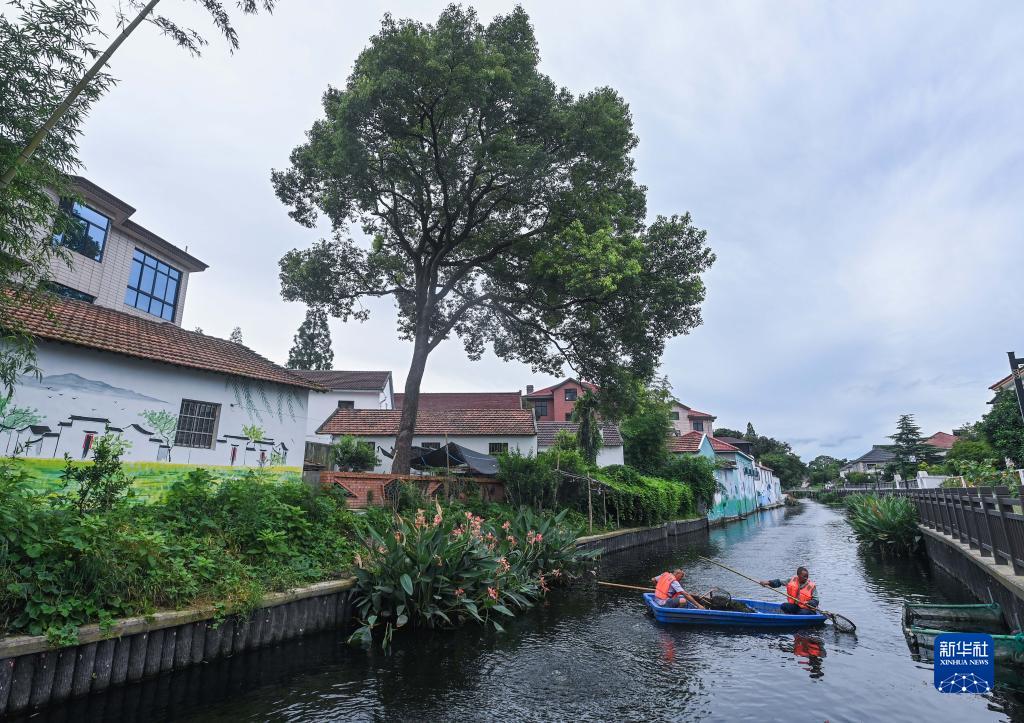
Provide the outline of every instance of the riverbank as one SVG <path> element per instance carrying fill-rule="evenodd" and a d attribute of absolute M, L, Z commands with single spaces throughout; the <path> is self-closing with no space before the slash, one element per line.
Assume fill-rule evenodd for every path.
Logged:
<path fill-rule="evenodd" d="M 675 718 L 689 720 L 763 720 L 801 700 L 798 720 L 992 721 L 1016 718 L 1016 698 L 1002 690 L 988 697 L 940 695 L 931 685 L 931 667 L 912 658 L 899 626 L 903 602 L 970 602 L 957 580 L 931 569 L 923 559 L 884 561 L 864 553 L 849 541 L 848 525 L 836 512 L 810 501 L 800 506 L 757 513 L 735 523 L 689 535 L 678 535 L 603 557 L 599 570 L 600 578 L 643 586 L 654 571 L 682 565 L 695 588 L 720 587 L 739 595 L 768 598 L 760 588 L 698 559 L 704 555 L 756 576 L 777 576 L 807 564 L 829 608 L 851 616 L 860 626 L 856 637 L 833 634 L 829 627 L 804 636 L 760 631 L 719 631 L 661 626 L 648 618 L 637 593 L 584 586 L 555 592 L 543 604 L 507 623 L 504 635 L 468 626 L 442 635 L 413 633 L 396 638 L 390 657 L 344 646 L 345 633 L 327 632 L 172 672 L 44 710 L 32 717 L 33 723 L 140 720 L 224 722 L 242 720 L 490 720 L 496 710 L 514 720 L 666 719 L 664 701 L 671 700 Z"/>

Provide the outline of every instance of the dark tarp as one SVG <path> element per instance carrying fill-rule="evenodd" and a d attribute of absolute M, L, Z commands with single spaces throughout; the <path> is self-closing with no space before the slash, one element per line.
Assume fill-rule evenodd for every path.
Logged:
<path fill-rule="evenodd" d="M 417 447 L 413 447 L 411 465 L 414 469 L 445 468 L 464 466 L 474 473 L 487 476 L 495 476 L 498 471 L 498 463 L 496 457 L 478 452 L 454 443 L 450 443 L 434 450 Z"/>

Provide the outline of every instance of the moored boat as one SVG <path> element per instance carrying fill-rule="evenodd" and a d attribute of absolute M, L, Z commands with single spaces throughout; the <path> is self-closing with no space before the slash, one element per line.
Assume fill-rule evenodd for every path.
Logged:
<path fill-rule="evenodd" d="M 993 641 L 993 653 L 995 662 L 999 663 L 1020 665 L 1024 663 L 1024 635 L 1014 635 L 990 634 Z M 926 652 L 928 657 L 933 657 L 936 637 L 943 634 L 961 631 L 954 631 L 931 629 L 912 626 L 904 626 L 904 632 L 910 645 Z"/>
<path fill-rule="evenodd" d="M 908 627 L 914 627 L 950 631 L 964 631 L 1000 633 L 1005 631 L 1001 607 L 998 603 L 982 604 L 924 604 L 906 603 L 904 607 L 904 624 Z"/>
<path fill-rule="evenodd" d="M 656 604 L 653 593 L 643 593 L 644 600 L 658 622 L 702 626 L 751 627 L 786 629 L 806 627 L 823 624 L 826 620 L 825 616 L 820 614 L 808 615 L 795 615 L 782 613 L 779 603 L 748 599 L 734 598 L 734 601 L 743 603 L 752 608 L 755 612 L 740 612 L 728 610 L 720 610 L 688 608 L 667 608 Z"/>

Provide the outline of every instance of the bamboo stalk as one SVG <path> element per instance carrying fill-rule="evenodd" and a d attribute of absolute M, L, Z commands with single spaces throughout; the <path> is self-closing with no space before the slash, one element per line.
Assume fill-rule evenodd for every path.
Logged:
<path fill-rule="evenodd" d="M 650 588 L 631 585 L 620 584 L 616 583 L 601 581 L 597 581 L 597 584 L 611 587 L 634 590 L 646 592 L 655 592 L 655 588 Z"/>

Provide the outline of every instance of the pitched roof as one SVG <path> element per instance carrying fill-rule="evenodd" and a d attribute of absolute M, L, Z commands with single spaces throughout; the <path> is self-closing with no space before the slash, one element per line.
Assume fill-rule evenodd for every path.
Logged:
<path fill-rule="evenodd" d="M 714 420 L 717 417 L 708 413 L 688 408 L 687 417 L 690 419 L 710 419 Z"/>
<path fill-rule="evenodd" d="M 290 370 L 295 374 L 322 387 L 333 390 L 370 391 L 383 390 L 391 378 L 391 371 L 356 371 L 334 370 Z"/>
<path fill-rule="evenodd" d="M 671 453 L 694 453 L 699 451 L 704 437 L 704 433 L 696 431 L 691 431 L 681 435 L 670 435 L 668 439 L 668 448 Z"/>
<path fill-rule="evenodd" d="M 418 411 L 443 411 L 467 409 L 522 409 L 522 399 L 519 391 L 514 392 L 444 393 L 420 393 Z M 394 398 L 395 409 L 404 409 L 404 393 L 395 393 Z"/>
<path fill-rule="evenodd" d="M 876 445 L 869 451 L 860 457 L 848 464 L 852 465 L 858 463 L 878 463 L 892 461 L 895 457 L 895 455 L 882 447 Z"/>
<path fill-rule="evenodd" d="M 951 434 L 939 431 L 923 441 L 927 444 L 942 449 L 951 449 L 953 445 L 959 438 Z"/>
<path fill-rule="evenodd" d="M 1008 382 L 1012 381 L 1013 377 L 1013 373 L 1005 376 L 998 381 L 991 385 L 990 385 L 989 389 L 994 390 L 998 389 Z M 1019 369 L 1015 372 L 1018 377 L 1024 377 L 1024 369 Z"/>
<path fill-rule="evenodd" d="M 570 382 L 574 383 L 586 390 L 593 392 L 599 391 L 599 387 L 589 382 L 582 382 L 572 378 L 567 378 L 556 384 L 534 392 L 525 395 L 527 399 L 542 398 L 553 396 L 555 390 L 560 388 Z"/>
<path fill-rule="evenodd" d="M 51 315 L 42 307 L 31 304 L 16 305 L 11 310 L 11 316 L 23 324 L 26 330 L 34 337 L 190 368 L 305 388 L 320 389 L 320 385 L 301 377 L 263 357 L 241 344 L 183 329 L 171 323 L 154 321 L 81 301 L 54 297 L 50 305 Z"/>
<path fill-rule="evenodd" d="M 495 410 L 453 410 L 438 412 L 421 412 L 417 414 L 415 434 L 424 435 L 482 436 L 487 435 L 518 436 L 532 436 L 537 433 L 532 410 L 499 409 Z M 394 436 L 398 434 L 402 412 L 397 410 L 338 409 L 317 430 L 317 434 L 368 436 Z"/>
<path fill-rule="evenodd" d="M 712 445 L 713 450 L 717 452 L 742 452 L 740 449 L 724 441 L 720 438 L 710 436 L 709 439 Z"/>
<path fill-rule="evenodd" d="M 550 447 L 554 445 L 556 436 L 559 431 L 565 430 L 575 434 L 578 429 L 578 424 L 574 422 L 554 421 L 537 421 L 538 447 Z M 605 446 L 623 446 L 623 441 L 618 426 L 607 422 L 601 426 L 602 439 Z"/>

